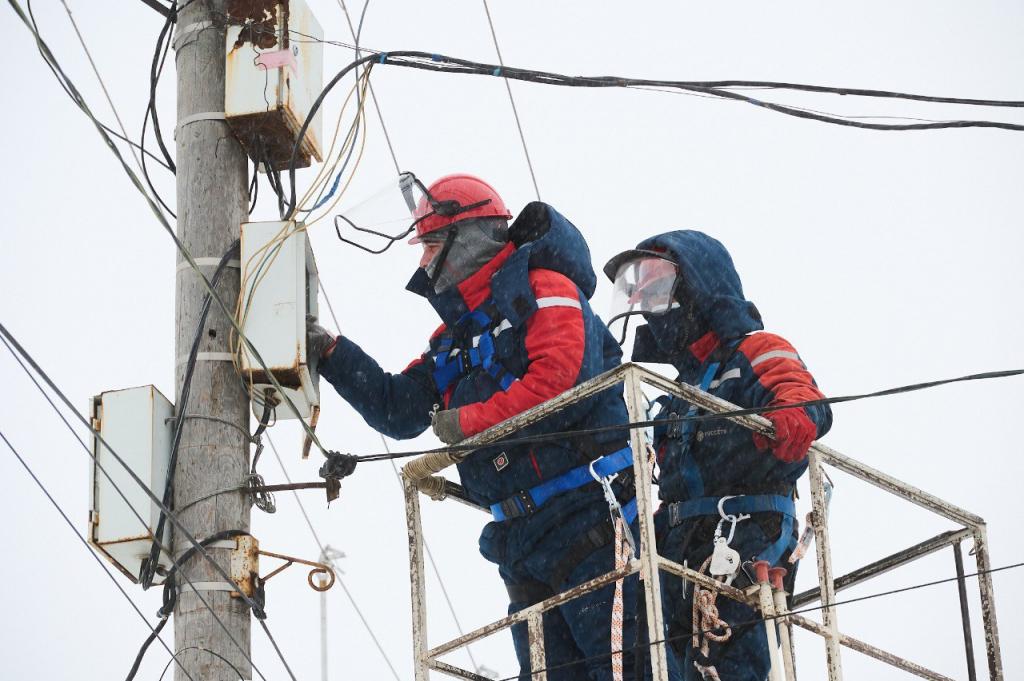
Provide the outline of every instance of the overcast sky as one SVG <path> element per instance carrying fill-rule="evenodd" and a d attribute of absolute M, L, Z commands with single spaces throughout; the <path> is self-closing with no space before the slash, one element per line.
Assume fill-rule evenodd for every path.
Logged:
<path fill-rule="evenodd" d="M 1023 367 L 1020 264 L 1024 135 L 994 129 L 875 133 L 786 117 L 744 104 L 648 91 L 589 90 L 512 83 L 541 194 L 587 235 L 597 265 L 650 234 L 676 228 L 701 228 L 727 245 L 768 329 L 792 340 L 827 395 L 841 395 L 973 372 Z M 89 122 L 61 92 L 13 11 L 4 8 L 0 36 L 8 83 L 0 128 L 5 165 L 0 318 L 80 407 L 101 391 L 151 383 L 173 396 L 174 267 L 180 257 Z M 996 99 L 1022 99 L 1024 5 L 1007 2 L 862 2 L 839 9 L 815 3 L 741 4 L 492 1 L 491 9 L 506 64 L 565 73 L 680 79 L 763 79 Z M 122 679 L 148 631 L 9 453 L 1 448 L 0 677 Z M 840 406 L 826 444 L 986 518 L 995 567 L 1024 561 L 1019 500 L 1024 467 L 1019 429 L 1023 378 L 972 383 Z M 504 86 L 498 79 L 379 67 L 372 80 L 401 167 L 426 180 L 458 170 L 485 176 L 516 212 L 535 196 Z M 403 681 L 412 678 L 404 509 L 394 471 L 387 462 L 361 465 L 329 510 L 314 491 L 302 497 L 320 539 L 345 552 L 342 578 Z M 437 319 L 428 304 L 403 290 L 419 254 L 404 244 L 374 257 L 340 243 L 326 219 L 311 230 L 323 283 L 337 310 L 343 332 L 396 372 L 421 350 Z M 966 676 L 955 584 L 840 607 L 841 629 L 960 680 Z M 0 352 L 1 427 L 83 532 L 87 529 L 89 459 L 10 357 Z M 140 2 L 68 0 L 131 136 L 138 135 L 148 93 L 148 66 L 161 18 Z M 950 528 L 953 524 L 838 473 L 831 517 L 835 571 L 841 574 Z M 483 5 L 475 0 L 423 3 L 377 0 L 367 10 L 362 43 L 381 50 L 420 49 L 485 61 L 496 59 Z M 495 569 L 475 552 L 482 515 L 455 504 L 424 501 L 426 536 L 464 630 L 501 617 L 507 597 Z M 267 619 L 298 679 L 319 679 L 318 598 L 295 567 L 269 583 Z M 340 587 L 329 592 L 332 679 L 392 677 Z M 764 98 L 849 115 L 896 115 L 938 119 L 973 117 L 1024 122 L 1017 111 L 766 92 Z M 37 0 L 34 7 L 45 37 L 96 113 L 115 123 L 59 1 Z M 292 495 L 278 495 L 278 514 L 253 513 L 254 532 L 265 549 L 316 559 L 318 550 Z M 994 575 L 1006 678 L 1024 675 L 1023 570 Z M 380 452 L 382 440 L 328 389 L 319 431 L 328 447 L 356 453 Z M 364 158 L 343 206 L 395 176 L 378 120 L 372 116 Z M 947 550 L 842 594 L 851 597 L 952 576 L 952 552 Z M 293 479 L 314 480 L 319 460 L 300 461 L 298 428 L 282 421 L 270 433 Z M 431 572 L 429 643 L 435 645 L 458 633 Z M 517 670 L 505 635 L 473 648 L 477 661 L 506 677 Z M 350 41 L 343 14 L 334 0 L 311 0 L 327 38 Z M 853 651 L 844 652 L 846 679 L 905 677 Z M 802 678 L 823 678 L 822 644 L 801 633 L 797 659 Z M 261 631 L 253 630 L 254 659 L 269 679 L 286 676 Z M 987 676 L 975 581 L 969 581 L 980 679 Z M 159 107 L 168 132 L 174 121 L 173 69 L 161 84 Z M 150 618 L 161 598 L 117 577 Z M 168 654 L 154 645 L 138 678 L 156 680 Z M 351 50 L 327 46 L 325 77 L 349 62 Z M 284 479 L 272 454 L 260 463 L 268 482 Z M 816 582 L 813 557 L 800 567 L 800 590 Z M 256 218 L 277 219 L 266 186 Z M 173 177 L 154 169 L 159 190 L 173 200 Z M 611 286 L 602 281 L 593 305 L 603 313 Z M 341 99 L 330 97 L 323 120 L 334 121 Z M 427 436 L 395 448 L 434 444 Z"/>

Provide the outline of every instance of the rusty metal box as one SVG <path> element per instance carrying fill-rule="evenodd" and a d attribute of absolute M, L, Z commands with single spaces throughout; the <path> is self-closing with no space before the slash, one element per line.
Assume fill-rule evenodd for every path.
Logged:
<path fill-rule="evenodd" d="M 225 118 L 252 160 L 278 170 L 288 168 L 295 141 L 314 101 L 320 94 L 323 77 L 323 31 L 304 0 L 227 0 Z M 297 158 L 296 167 L 308 167 L 314 158 L 321 162 L 321 111 L 316 112 L 305 135 Z"/>
<path fill-rule="evenodd" d="M 96 435 L 92 435 L 92 450 L 95 457 L 91 470 L 89 542 L 132 581 L 137 582 L 142 560 L 148 558 L 160 511 L 146 493 L 114 457 L 111 450 L 121 457 L 138 477 L 145 482 L 158 498 L 163 497 L 172 436 L 174 407 L 153 385 L 104 392 L 91 399 L 92 426 L 109 446 L 104 446 Z M 170 539 L 170 523 L 166 523 L 161 542 L 168 546 Z M 159 564 L 167 569 L 172 565 L 169 558 L 161 552 Z M 158 575 L 153 583 L 161 583 L 163 578 Z M 135 512 L 147 522 L 144 527 Z"/>
<path fill-rule="evenodd" d="M 241 227 L 241 263 L 242 301 L 239 321 L 245 335 L 253 345 L 263 362 L 287 393 L 303 418 L 311 418 L 319 404 L 318 380 L 307 356 L 306 337 L 306 315 L 317 315 L 318 278 L 315 264 L 303 222 L 245 222 Z M 242 375 L 251 384 L 256 397 L 272 390 L 274 398 L 284 402 L 276 393 L 262 365 L 244 344 L 240 352 Z M 285 404 L 280 404 L 275 411 L 277 419 L 296 418 L 296 414 Z M 253 412 L 258 418 L 262 413 L 261 403 L 253 400 Z"/>

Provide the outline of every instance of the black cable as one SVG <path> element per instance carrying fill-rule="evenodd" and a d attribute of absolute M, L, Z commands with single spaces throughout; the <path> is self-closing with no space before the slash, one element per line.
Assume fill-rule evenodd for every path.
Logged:
<path fill-rule="evenodd" d="M 204 297 L 199 318 L 193 338 L 182 382 L 181 391 L 175 406 L 177 416 L 173 432 L 163 495 L 163 502 L 166 507 L 173 510 L 174 506 L 173 494 L 177 457 L 184 426 L 193 375 L 204 329 L 212 301 L 212 297 L 208 291 Z M 144 590 L 149 588 L 157 571 L 160 547 L 157 539 L 163 536 L 166 522 L 166 514 L 161 510 L 157 523 L 149 558 L 142 562 L 139 581 Z M 211 278 L 211 286 L 216 287 L 231 258 L 239 254 L 240 240 L 235 240 L 221 258 Z"/>
<path fill-rule="evenodd" d="M 226 665 L 232 669 L 238 676 L 240 680 L 244 680 L 245 676 L 226 658 L 218 653 L 202 646 L 186 646 L 177 650 L 177 655 L 190 650 L 195 650 L 208 653 L 221 660 Z M 163 670 L 157 681 L 162 681 L 169 667 L 169 662 Z"/>
<path fill-rule="evenodd" d="M 75 408 L 71 402 L 4 326 L 0 322 L 0 340 L 85 452 L 108 481 L 131 512 L 143 527 L 149 527 L 149 523 L 129 501 L 120 487 L 75 430 L 29 370 L 17 353 L 21 353 L 24 358 L 54 392 L 65 406 L 111 455 L 158 508 L 162 507 L 162 502 L 126 463 L 122 458 Z M 169 513 L 168 517 L 191 544 L 199 549 L 203 556 L 224 579 L 234 587 L 236 593 L 256 612 L 262 612 L 262 608 L 246 596 L 227 573 L 209 554 L 184 527 L 175 514 Z M 241 645 L 203 596 L 197 591 L 197 598 L 257 673 L 266 681 L 266 678 L 253 662 L 247 651 Z M 170 547 L 160 546 L 173 563 L 177 562 Z M 183 574 L 183 578 L 188 585 L 194 586 L 190 578 Z"/>
<path fill-rule="evenodd" d="M 60 515 L 68 526 L 118 590 L 125 598 L 143 621 L 151 630 L 151 634 L 146 643 L 146 647 L 157 639 L 172 657 L 168 664 L 177 660 L 176 655 L 164 641 L 158 637 L 163 626 L 163 622 L 154 628 L 148 621 L 146 617 L 95 552 L 90 548 L 87 540 L 78 530 L 75 525 L 36 475 L 32 469 L 4 434 L 0 430 L 0 437 L 18 460 L 19 462 Z M 184 666 L 179 661 L 179 665 L 185 674 L 192 681 L 196 681 Z"/>
<path fill-rule="evenodd" d="M 1024 125 L 986 120 L 953 120 L 933 123 L 903 124 L 869 123 L 824 115 L 757 99 L 721 88 L 703 85 L 701 81 L 676 81 L 600 76 L 596 77 L 568 76 L 562 74 L 489 64 L 435 54 L 420 52 L 413 54 L 409 52 L 392 53 L 384 52 L 378 58 L 379 63 L 442 72 L 497 76 L 531 82 L 574 87 L 612 88 L 617 87 L 662 87 L 702 93 L 722 98 L 745 102 L 791 116 L 849 127 L 886 131 L 898 131 L 977 127 L 1024 131 Z M 992 100 L 970 100 L 963 98 L 944 98 L 916 95 L 913 99 L 940 102 L 953 99 L 958 103 L 972 103 L 980 105 L 1012 107 L 1024 106 L 1024 102 Z M 821 86 L 805 86 L 816 91 L 845 94 L 844 89 Z M 861 90 L 871 96 L 882 96 L 885 91 Z M 759 81 L 722 81 L 727 82 L 742 82 L 748 85 L 756 85 Z M 893 98 L 902 98 L 902 93 L 886 93 Z M 771 88 L 772 84 L 767 82 L 760 85 Z"/>
<path fill-rule="evenodd" d="M 169 167 L 176 175 L 176 167 L 165 146 L 160 133 L 155 101 L 157 84 L 163 65 L 161 54 L 166 58 L 166 53 L 172 42 L 168 34 L 172 25 L 172 17 L 176 17 L 176 10 L 177 0 L 173 0 L 171 10 L 159 33 L 155 48 L 150 70 L 150 94 L 144 116 L 140 138 L 140 145 L 145 146 L 146 132 L 149 120 L 152 115 L 158 144 L 166 159 Z M 143 156 L 141 164 L 143 176 L 151 192 L 159 203 L 171 216 L 176 218 L 176 214 L 163 199 L 153 184 Z"/>
<path fill-rule="evenodd" d="M 835 404 L 917 391 L 959 382 L 1011 377 L 1024 374 L 1024 369 L 1015 369 L 982 373 L 901 386 L 868 393 L 824 398 L 795 403 L 738 409 L 730 411 L 641 421 L 591 428 L 561 431 L 533 436 L 502 439 L 482 444 L 457 444 L 439 448 L 393 453 L 382 453 L 354 456 L 355 460 L 360 462 L 377 461 L 445 452 L 467 452 L 495 446 L 507 446 L 564 440 L 581 436 L 643 428 L 674 423 L 717 420 L 771 412 L 786 409 Z"/>
<path fill-rule="evenodd" d="M 152 642 L 159 634 L 165 626 L 170 617 L 161 617 L 160 621 L 149 636 L 145 640 L 141 646 L 131 667 L 126 677 L 125 681 L 133 681 L 148 649 Z"/>
<path fill-rule="evenodd" d="M 808 613 L 897 594 L 951 582 L 958 581 L 960 576 L 942 579 L 846 600 L 823 605 L 815 606 L 766 617 L 762 617 L 728 625 L 734 629 L 743 628 L 761 624 L 766 621 L 783 619 L 788 616 Z M 542 673 L 550 672 L 610 657 L 616 654 L 633 652 L 641 648 L 647 648 L 710 633 L 720 633 L 719 627 L 664 638 L 649 643 L 598 654 L 569 662 L 551 666 L 538 670 L 531 670 L 528 674 L 532 676 Z M 974 577 L 1024 567 L 1024 562 L 1020 562 L 964 575 L 964 577 Z M 522 676 L 517 675 L 500 679 L 499 681 L 515 681 Z"/>
<path fill-rule="evenodd" d="M 267 374 L 268 380 L 281 395 L 292 413 L 298 416 L 299 411 L 294 401 L 284 390 L 280 383 L 270 370 L 259 352 L 244 334 L 232 310 L 219 295 L 214 292 L 209 281 L 196 264 L 193 257 L 177 235 L 164 214 L 146 191 L 141 181 L 128 165 L 123 155 L 103 129 L 100 123 L 68 76 L 64 73 L 52 52 L 22 9 L 17 0 L 7 0 L 9 5 L 33 35 L 43 59 L 60 73 L 60 77 L 78 107 L 89 119 L 136 189 L 143 197 L 153 214 L 175 246 L 196 273 L 203 287 L 212 294 L 214 301 L 255 361 Z M 326 456 L 328 452 L 313 429 L 301 418 L 299 423 L 314 445 Z"/>

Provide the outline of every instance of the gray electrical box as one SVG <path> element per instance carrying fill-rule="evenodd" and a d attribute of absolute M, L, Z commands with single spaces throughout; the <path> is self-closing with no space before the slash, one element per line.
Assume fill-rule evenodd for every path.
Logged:
<path fill-rule="evenodd" d="M 172 438 L 174 407 L 153 385 L 108 391 L 91 398 L 92 426 L 109 446 L 104 446 L 96 435 L 92 435 L 92 450 L 95 457 L 91 470 L 89 542 L 132 581 L 137 582 L 142 561 L 149 556 L 160 510 L 111 453 L 112 448 L 159 499 L 163 497 Z M 170 540 L 170 523 L 166 523 L 161 543 L 167 546 Z M 165 553 L 160 552 L 159 564 L 168 569 L 172 563 Z M 158 575 L 153 583 L 160 584 L 163 579 Z M 146 521 L 145 527 L 135 513 Z"/>
<path fill-rule="evenodd" d="M 315 418 L 319 403 L 318 380 L 307 353 L 306 340 L 306 316 L 317 315 L 318 278 L 315 263 L 303 223 L 291 221 L 245 223 L 241 225 L 241 263 L 242 299 L 240 325 L 268 369 L 294 403 L 302 418 Z M 242 375 L 260 401 L 269 391 L 280 404 L 276 408 L 277 419 L 297 418 L 295 414 L 279 395 L 267 376 L 267 371 L 243 343 L 240 353 Z M 254 400 L 253 412 L 258 418 L 262 413 L 262 406 Z"/>

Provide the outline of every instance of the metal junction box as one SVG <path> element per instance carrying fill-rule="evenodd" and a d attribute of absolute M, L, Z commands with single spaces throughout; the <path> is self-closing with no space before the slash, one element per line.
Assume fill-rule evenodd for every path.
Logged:
<path fill-rule="evenodd" d="M 297 407 L 303 418 L 311 418 L 318 411 L 319 395 L 315 367 L 311 369 L 306 346 L 306 315 L 317 315 L 318 278 L 313 256 L 303 224 L 292 221 L 277 222 L 254 222 L 241 224 L 241 254 L 242 300 L 240 326 L 271 372 Z M 241 355 L 241 370 L 246 381 L 251 382 L 255 393 L 260 396 L 273 387 L 260 363 L 243 344 Z M 284 403 L 275 410 L 278 419 L 295 418 L 294 412 Z M 253 402 L 253 412 L 258 418 L 262 413 L 262 407 Z"/>
<path fill-rule="evenodd" d="M 89 541 L 133 582 L 137 582 L 142 560 L 148 558 L 160 510 L 94 434 L 92 438 L 92 450 L 95 457 L 91 471 L 91 493 Z M 153 385 L 105 392 L 91 400 L 92 426 L 104 440 L 150 488 L 159 499 L 163 497 L 172 438 L 174 407 Z M 166 554 L 160 553 L 160 565 L 168 569 L 172 564 Z M 170 539 L 170 523 L 166 523 L 162 541 L 166 546 Z M 132 508 L 146 521 L 148 526 L 143 527 Z M 153 583 L 161 583 L 162 579 L 158 574 Z"/>
<path fill-rule="evenodd" d="M 323 75 L 323 31 L 304 0 L 227 0 L 225 118 L 251 159 L 278 170 L 287 168 L 297 136 L 313 102 L 321 94 Z M 321 114 L 319 110 L 311 122 L 299 151 L 296 167 L 308 167 L 314 159 L 321 162 Z"/>

